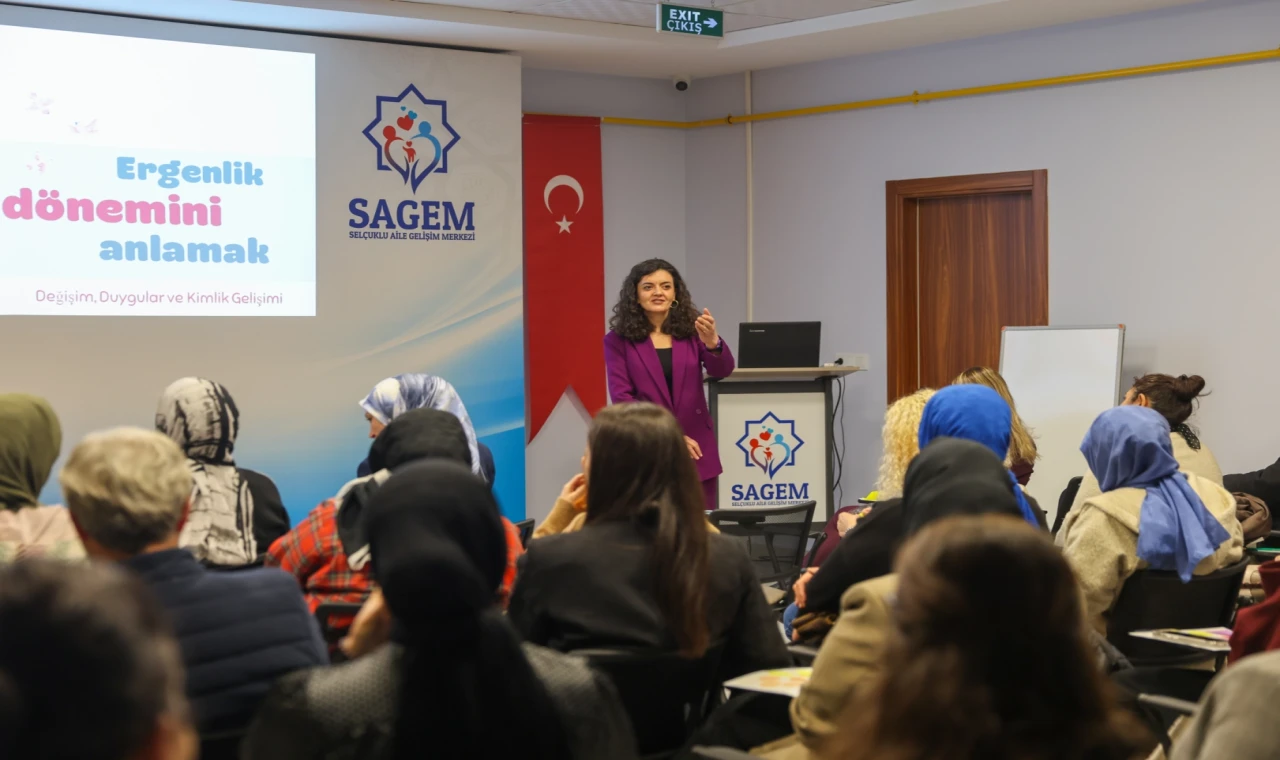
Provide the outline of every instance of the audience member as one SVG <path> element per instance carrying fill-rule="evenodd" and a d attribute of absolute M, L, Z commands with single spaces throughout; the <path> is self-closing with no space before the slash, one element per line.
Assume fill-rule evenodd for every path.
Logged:
<path fill-rule="evenodd" d="M 27 556 L 44 555 L 62 559 L 84 558 L 84 552 L 67 510 L 59 506 L 39 506 L 39 496 L 59 455 L 61 442 L 61 429 L 58 417 L 45 399 L 25 394 L 0 394 L 0 564 Z"/>
<path fill-rule="evenodd" d="M 1027 485 L 1034 470 L 1034 465 L 1039 456 L 1034 438 L 1031 432 L 1025 425 L 1017 411 L 1013 397 L 1003 377 L 994 369 L 987 367 L 972 367 L 961 373 L 953 384 L 973 384 L 982 385 L 995 390 L 1009 406 L 1012 414 L 1012 432 L 1010 449 L 1006 461 L 1021 487 Z"/>
<path fill-rule="evenodd" d="M 927 404 L 920 423 L 919 440 L 921 450 L 937 437 L 950 437 L 971 440 L 984 445 L 1003 461 L 1007 461 L 1013 433 L 1013 410 L 997 392 L 985 386 L 968 384 L 950 386 L 939 391 Z M 1014 481 L 1013 489 L 1026 522 L 1047 528 L 1045 514 L 1024 491 L 1011 471 L 1008 476 Z"/>
<path fill-rule="evenodd" d="M 718 677 L 727 678 L 760 669 L 790 665 L 790 660 L 749 558 L 736 541 L 707 531 L 700 483 L 678 422 L 668 411 L 643 401 L 607 407 L 598 413 L 589 431 L 586 525 L 579 531 L 532 541 L 511 599 L 510 618 L 526 640 L 566 652 L 584 648 L 611 647 L 672 651 L 699 658 L 713 645 L 724 644 Z"/>
<path fill-rule="evenodd" d="M 1237 613 L 1230 641 L 1230 662 L 1236 662 L 1249 655 L 1280 649 L 1280 561 L 1272 560 L 1257 567 L 1266 596 L 1262 602 L 1240 609 Z"/>
<path fill-rule="evenodd" d="M 423 459 L 444 458 L 472 467 L 471 451 L 465 425 L 454 413 L 428 408 L 419 408 L 400 414 L 380 432 L 371 446 L 368 461 L 374 469 L 374 474 L 355 479 L 343 486 L 336 496 L 321 503 L 301 523 L 271 546 L 266 559 L 266 565 L 279 567 L 297 578 L 313 611 L 324 602 L 364 603 L 373 586 L 368 567 L 369 551 L 362 517 L 366 504 L 397 468 Z M 510 522 L 502 518 L 507 531 L 510 562 L 502 593 L 508 594 L 515 577 L 515 560 L 523 551 L 518 532 Z M 381 599 L 373 599 L 373 604 L 380 605 Z"/>
<path fill-rule="evenodd" d="M 190 513 L 180 538 L 180 546 L 188 549 L 201 561 L 213 566 L 232 566 L 256 563 L 268 546 L 289 530 L 289 519 L 278 490 L 268 476 L 236 467 L 233 453 L 240 426 L 238 408 L 226 388 L 212 380 L 189 377 L 176 380 L 162 392 L 155 417 L 156 429 L 176 442 L 186 455 L 194 482 Z"/>
<path fill-rule="evenodd" d="M 1253 656 L 1231 666 L 1212 681 L 1200 705 L 1199 710 L 1185 730 L 1176 737 L 1170 760 L 1274 760 L 1277 754 L 1274 728 L 1280 716 L 1280 651 Z"/>
<path fill-rule="evenodd" d="M 899 509 L 905 474 L 911 462 L 919 451 L 919 426 L 926 404 L 936 392 L 932 389 L 921 389 L 894 402 L 887 410 L 882 431 L 883 454 L 880 462 L 877 486 L 877 504 L 846 531 L 840 531 L 837 540 L 832 538 L 829 523 L 825 531 L 829 535 L 811 561 L 814 566 L 807 569 L 793 586 L 797 610 L 833 613 L 838 611 L 840 597 L 848 587 L 861 581 L 887 574 L 891 571 L 893 558 L 902 540 L 902 524 Z"/>
<path fill-rule="evenodd" d="M 413 464 L 398 471 L 369 500 L 366 523 L 373 567 L 397 626 L 395 640 L 365 657 L 334 667 L 315 669 L 283 678 L 268 699 L 245 744 L 245 760 L 303 760 L 340 757 L 365 759 L 439 757 L 576 758 L 630 758 L 636 755 L 629 722 L 608 679 L 593 673 L 584 661 L 528 644 L 522 645 L 494 602 L 506 563 L 506 543 L 497 505 L 484 483 L 458 463 L 438 460 Z"/>
<path fill-rule="evenodd" d="M 929 526 L 906 545 L 897 563 L 900 580 L 879 675 L 846 709 L 836 735 L 819 755 L 842 760 L 883 760 L 887 758 L 927 758 L 931 760 L 985 760 L 1035 758 L 1066 760 L 1130 760 L 1140 746 L 1140 729 L 1116 704 L 1094 662 L 1071 570 L 1046 535 L 1006 516 L 954 518 Z"/>
<path fill-rule="evenodd" d="M 471 420 L 461 397 L 449 382 L 437 376 L 421 373 L 407 373 L 385 379 L 377 384 L 369 394 L 359 402 L 370 425 L 369 438 L 374 440 L 392 420 L 407 412 L 417 409 L 433 409 L 450 413 L 459 419 L 465 432 L 470 453 L 469 461 L 473 472 L 483 477 L 491 485 L 494 481 L 494 463 L 491 451 L 477 440 Z M 363 477 L 375 472 L 367 459 L 357 467 L 357 477 Z"/>
<path fill-rule="evenodd" d="M 587 487 L 586 474 L 587 453 L 580 459 L 581 471 L 575 475 L 566 483 L 552 508 L 545 519 L 534 530 L 532 538 L 536 539 L 551 535 L 580 530 L 586 522 L 586 499 Z"/>
<path fill-rule="evenodd" d="M 905 537 L 900 501 L 893 501 L 879 506 L 845 537 L 816 573 L 805 579 L 796 595 L 800 611 L 829 615 L 839 611 L 841 596 L 854 584 L 891 573 L 894 555 Z M 1003 460 L 1007 455 L 1012 434 L 1012 410 L 993 389 L 978 385 L 953 385 L 932 394 L 923 409 L 917 431 L 918 446 L 922 449 L 938 437 L 950 437 L 975 441 L 985 446 Z M 1013 475 L 1009 473 L 1014 493 L 1025 518 L 1033 524 L 1045 526 L 1044 514 L 1022 490 Z"/>
<path fill-rule="evenodd" d="M 1222 486 L 1224 479 L 1215 456 L 1201 440 L 1188 422 L 1206 383 L 1199 375 L 1174 377 L 1166 374 L 1149 374 L 1135 379 L 1133 385 L 1126 393 L 1121 405 L 1145 407 L 1160 412 L 1169 426 L 1173 456 L 1182 472 L 1198 476 Z M 1070 508 L 1072 513 L 1086 501 L 1102 493 L 1096 473 L 1086 469 L 1080 486 Z"/>
<path fill-rule="evenodd" d="M 1244 493 L 1262 500 L 1270 509 L 1280 509 L 1280 458 L 1274 463 L 1260 470 L 1246 473 L 1224 475 L 1223 486 L 1233 493 Z"/>
<path fill-rule="evenodd" d="M 90 558 L 118 562 L 138 575 L 150 587 L 170 615 L 187 669 L 186 689 L 202 736 L 245 728 L 275 678 L 328 660 L 315 622 L 292 579 L 275 569 L 244 569 L 233 572 L 207 570 L 189 550 L 179 548 L 179 536 L 189 515 L 193 478 L 185 455 L 173 441 L 158 432 L 129 428 L 90 434 L 73 450 L 60 475 L 67 504 Z"/>
<path fill-rule="evenodd" d="M 1100 635 L 1106 633 L 1107 616 L 1127 579 L 1143 567 L 1177 572 L 1184 582 L 1240 560 L 1244 549 L 1234 497 L 1214 481 L 1179 470 L 1166 418 L 1154 411 L 1137 406 L 1122 406 L 1105 411 L 1094 421 L 1080 448 L 1091 471 L 1097 474 L 1102 493 L 1088 499 L 1066 517 L 1059 536 L 1064 553 L 1076 571 L 1085 597 L 1087 619 Z"/>
<path fill-rule="evenodd" d="M 882 429 L 883 454 L 879 464 L 876 491 L 881 502 L 902 496 L 906 471 L 920 450 L 919 439 L 920 422 L 927 404 L 937 392 L 931 388 L 924 388 L 899 399 L 889 406 Z"/>
<path fill-rule="evenodd" d="M 804 758 L 837 732 L 850 698 L 881 670 L 885 639 L 891 627 L 893 602 L 899 583 L 898 575 L 892 574 L 855 584 L 843 594 L 840 613 L 814 660 L 812 678 L 791 705 L 791 720 L 796 736 L 780 741 L 769 756 L 777 758 Z M 906 536 L 910 537 L 931 523 L 949 516 L 993 513 L 1021 518 L 1022 512 L 1015 494 L 1016 485 L 1000 459 L 980 443 L 960 439 L 940 438 L 926 446 L 913 462 L 906 476 L 900 510 Z M 993 591 L 999 591 L 1000 581 L 992 579 Z"/>
<path fill-rule="evenodd" d="M 25 560 L 0 568 L 0 757 L 27 760 L 195 760 L 197 745 L 183 692 L 183 674 L 178 652 L 163 613 L 141 583 L 111 566 L 60 562 L 45 558 Z"/>
<path fill-rule="evenodd" d="M 565 533 L 576 532 L 585 526 L 587 517 L 586 506 L 587 483 L 586 473 L 588 457 L 585 453 L 581 459 L 582 471 L 571 478 L 563 487 L 561 492 L 549 513 L 542 523 L 538 525 L 532 535 L 534 539 Z M 706 529 L 713 534 L 720 532 L 718 528 L 708 520 Z"/>

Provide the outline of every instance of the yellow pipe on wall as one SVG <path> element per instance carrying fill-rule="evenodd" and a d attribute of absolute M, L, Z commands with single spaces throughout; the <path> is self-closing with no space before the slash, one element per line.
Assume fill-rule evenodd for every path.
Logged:
<path fill-rule="evenodd" d="M 810 107 L 694 121 L 677 121 L 606 117 L 601 118 L 603 124 L 679 129 L 692 129 L 780 119 L 926 102 L 1085 83 L 1244 64 L 1280 59 L 1280 49 L 1276 49 L 1109 70 L 930 92 Z"/>

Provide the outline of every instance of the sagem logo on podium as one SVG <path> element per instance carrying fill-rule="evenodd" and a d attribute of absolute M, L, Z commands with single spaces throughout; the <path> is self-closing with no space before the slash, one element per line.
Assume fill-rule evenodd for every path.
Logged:
<path fill-rule="evenodd" d="M 768 482 L 732 484 L 731 496 L 735 506 L 775 506 L 809 499 L 809 483 L 796 483 L 777 480 L 776 476 L 786 467 L 795 466 L 797 453 L 804 445 L 804 441 L 797 432 L 794 420 L 782 419 L 769 410 L 759 420 L 746 420 L 744 427 L 744 435 L 735 443 L 744 456 L 744 468 L 764 475 Z"/>

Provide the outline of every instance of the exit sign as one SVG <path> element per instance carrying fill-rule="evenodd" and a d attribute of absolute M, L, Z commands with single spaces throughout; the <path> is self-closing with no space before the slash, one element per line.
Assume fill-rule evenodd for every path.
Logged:
<path fill-rule="evenodd" d="M 724 34 L 723 22 L 725 14 L 720 10 L 691 7 L 662 3 L 657 6 L 657 31 L 722 38 Z"/>

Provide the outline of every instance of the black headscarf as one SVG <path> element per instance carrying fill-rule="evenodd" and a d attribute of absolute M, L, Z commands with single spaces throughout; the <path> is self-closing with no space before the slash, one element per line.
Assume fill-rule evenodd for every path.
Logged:
<path fill-rule="evenodd" d="M 369 500 L 366 519 L 374 572 L 398 628 L 398 637 L 405 646 L 404 673 L 396 731 L 396 759 L 421 757 L 424 746 L 440 757 L 478 756 L 550 759 L 569 756 L 564 729 L 548 695 L 525 658 L 516 635 L 496 606 L 496 596 L 506 565 L 506 539 L 498 508 L 487 484 L 460 463 L 434 460 L 410 464 L 398 470 Z"/>
<path fill-rule="evenodd" d="M 395 418 L 380 432 L 371 445 L 368 459 L 373 475 L 348 490 L 340 504 L 336 519 L 338 535 L 350 566 L 357 570 L 362 569 L 367 559 L 368 539 L 363 516 L 369 500 L 387 478 L 383 470 L 392 471 L 409 463 L 431 458 L 447 459 L 471 467 L 470 449 L 464 426 L 458 418 L 449 412 L 428 408 L 410 410 Z"/>
<path fill-rule="evenodd" d="M 909 537 L 931 522 L 950 516 L 998 513 L 1023 517 L 1013 485 L 1002 462 L 984 445 L 973 441 L 943 437 L 931 442 L 914 459 L 906 472 L 901 506 L 905 538 Z"/>

